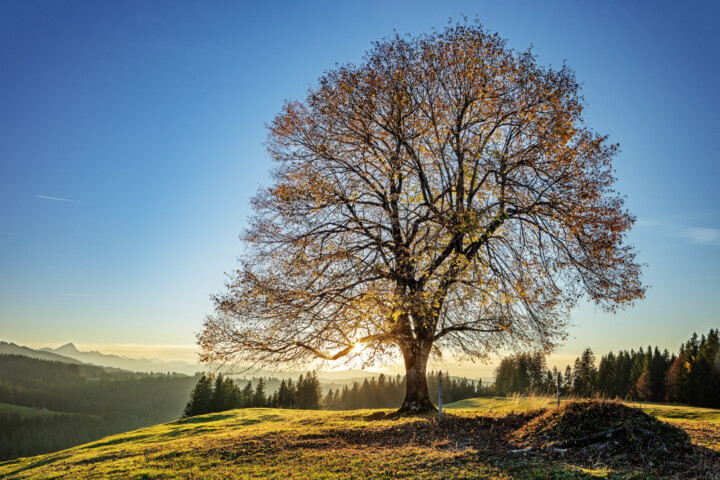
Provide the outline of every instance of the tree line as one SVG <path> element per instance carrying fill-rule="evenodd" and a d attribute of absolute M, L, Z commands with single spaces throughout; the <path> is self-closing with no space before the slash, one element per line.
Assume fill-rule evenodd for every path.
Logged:
<path fill-rule="evenodd" d="M 182 418 L 240 408 L 260 408 L 264 407 L 279 408 L 320 409 L 322 401 L 322 393 L 320 384 L 316 372 L 309 372 L 305 375 L 301 375 L 295 383 L 290 379 L 281 381 L 278 389 L 271 394 L 267 394 L 264 378 L 257 379 L 254 388 L 252 379 L 241 389 L 231 378 L 219 375 L 214 378 L 208 375 L 203 375 L 199 380 L 191 393 L 190 398 L 182 414 Z"/>
<path fill-rule="evenodd" d="M 324 397 L 316 372 L 309 372 L 294 382 L 290 379 L 280 381 L 278 389 L 271 394 L 266 393 L 266 382 L 263 378 L 250 380 L 241 388 L 230 378 L 219 375 L 215 377 L 203 375 L 193 390 L 183 413 L 183 418 L 192 416 L 238 408 L 253 408 L 262 407 L 296 409 L 313 409 L 344 410 L 382 408 L 395 408 L 402 403 L 406 388 L 404 376 L 389 377 L 384 374 L 347 385 L 342 388 L 330 389 Z M 448 403 L 477 396 L 484 392 L 481 380 L 476 383 L 467 379 L 450 377 L 448 372 L 432 371 L 426 376 L 430 393 L 433 399 L 438 399 L 438 384 L 442 379 L 444 403 Z"/>
<path fill-rule="evenodd" d="M 377 378 L 364 379 L 362 383 L 354 382 L 349 386 L 345 386 L 341 389 L 330 390 L 324 399 L 324 408 L 331 410 L 342 410 L 384 408 L 395 408 L 402 403 L 405 393 L 406 377 L 398 375 L 394 378 L 382 374 Z M 437 402 L 439 381 L 442 381 L 443 391 L 443 403 L 450 403 L 478 396 L 482 393 L 482 381 L 475 382 L 465 378 L 450 377 L 449 372 L 431 371 L 427 376 L 427 381 L 430 398 Z"/>
<path fill-rule="evenodd" d="M 568 364 L 563 372 L 559 372 L 555 366 L 551 371 L 546 366 L 545 357 L 542 353 L 514 355 L 503 359 L 495 372 L 496 376 L 495 383 L 483 394 L 490 395 L 504 395 L 516 393 L 555 393 L 559 374 L 561 394 L 583 397 L 597 396 L 655 402 L 667 402 L 714 408 L 720 408 L 720 331 L 712 328 L 707 335 L 693 334 L 689 340 L 681 345 L 677 354 L 651 346 L 628 351 L 623 349 L 616 354 L 612 352 L 601 356 L 598 366 L 592 350 L 588 347 L 575 361 L 572 367 Z"/>

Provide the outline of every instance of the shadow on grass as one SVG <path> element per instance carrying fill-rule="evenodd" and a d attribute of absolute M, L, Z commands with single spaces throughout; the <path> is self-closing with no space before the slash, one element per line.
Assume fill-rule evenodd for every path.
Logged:
<path fill-rule="evenodd" d="M 406 419 L 411 418 L 409 419 L 429 420 L 433 418 L 437 418 L 437 412 L 429 412 L 425 414 L 420 414 L 402 413 L 394 410 L 392 411 L 377 411 L 367 414 L 347 414 L 343 416 L 344 418 L 354 420 L 376 421 L 393 420 Z"/>
<path fill-rule="evenodd" d="M 178 429 L 166 432 L 157 436 L 157 440 L 170 439 L 180 437 L 187 437 L 199 435 L 207 433 L 217 432 L 219 429 L 209 427 L 199 426 L 194 428 Z"/>
<path fill-rule="evenodd" d="M 334 430 L 319 434 L 301 435 L 298 440 L 315 440 L 332 437 L 337 439 L 348 445 L 369 446 L 395 446 L 403 444 L 417 446 L 459 445 L 463 450 L 470 447 L 485 448 L 492 443 L 505 448 L 509 446 L 506 435 L 526 423 L 535 414 L 510 414 L 501 418 L 493 417 L 466 417 L 446 414 L 440 419 L 435 416 L 411 416 L 394 413 L 376 412 L 369 415 L 355 417 L 369 421 L 368 427 Z M 376 428 L 372 426 L 372 421 L 401 419 L 409 417 L 418 421 L 399 423 L 384 427 Z"/>
<path fill-rule="evenodd" d="M 194 424 L 214 422 L 233 418 L 236 416 L 233 414 L 220 413 L 212 415 L 206 415 L 186 418 L 170 423 L 173 425 Z"/>
<path fill-rule="evenodd" d="M 122 451 L 114 451 L 103 455 L 99 455 L 89 458 L 83 458 L 75 462 L 74 461 L 75 465 L 91 465 L 97 463 L 101 463 L 107 461 L 111 461 L 120 459 L 128 457 L 130 455 Z"/>
<path fill-rule="evenodd" d="M 129 443 L 148 438 L 155 436 L 147 433 L 143 435 L 129 436 L 125 436 L 104 442 L 94 443 L 82 447 L 83 450 L 89 450 L 107 446 L 110 446 L 125 443 Z"/>
<path fill-rule="evenodd" d="M 23 463 L 24 458 L 17 459 L 4 464 L 3 467 L 9 467 L 11 470 L 14 466 L 13 463 L 18 463 L 22 465 L 17 465 L 17 469 L 8 471 L 0 476 L 0 478 L 10 478 L 9 476 L 46 465 L 54 462 L 66 459 L 73 455 L 66 453 L 60 454 L 51 454 L 42 458 L 26 464 Z"/>
<path fill-rule="evenodd" d="M 225 420 L 233 419 L 233 425 L 250 425 L 270 421 L 274 421 L 282 418 L 282 416 L 277 414 L 272 414 L 258 415 L 257 417 L 244 419 L 233 413 L 217 413 L 215 414 L 209 414 L 181 419 L 170 423 L 169 425 L 202 424 L 217 422 Z"/>
<path fill-rule="evenodd" d="M 368 415 L 358 415 L 354 418 L 369 420 L 367 426 L 358 428 L 334 429 L 304 434 L 291 438 L 269 438 L 259 443 L 255 452 L 252 445 L 244 445 L 243 455 L 252 455 L 272 442 L 284 451 L 301 450 L 332 451 L 342 449 L 389 448 L 388 455 L 394 450 L 401 450 L 409 447 L 429 449 L 446 454 L 443 459 L 429 461 L 422 469 L 440 468 L 451 463 L 457 468 L 472 470 L 474 465 L 491 466 L 512 478 L 526 479 L 545 478 L 621 478 L 634 479 L 659 478 L 697 478 L 720 480 L 720 452 L 697 446 L 693 449 L 693 453 L 669 452 L 652 461 L 627 456 L 633 452 L 628 451 L 624 454 L 608 454 L 606 445 L 573 448 L 562 453 L 533 448 L 530 452 L 521 452 L 510 436 L 541 412 L 510 413 L 502 417 L 467 417 L 444 415 L 442 419 L 420 417 L 417 421 L 386 425 L 374 424 L 373 421 L 398 418 L 391 413 L 378 412 Z"/>

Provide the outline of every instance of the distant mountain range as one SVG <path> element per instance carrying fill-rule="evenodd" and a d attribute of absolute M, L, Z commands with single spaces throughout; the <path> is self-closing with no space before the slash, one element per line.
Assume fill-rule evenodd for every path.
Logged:
<path fill-rule="evenodd" d="M 104 354 L 98 351 L 89 351 L 87 352 L 79 351 L 73 343 L 69 343 L 56 348 L 45 348 L 39 349 L 39 351 L 57 354 L 82 362 L 102 366 L 140 372 L 174 372 L 187 374 L 191 375 L 198 371 L 202 371 L 203 367 L 186 362 L 180 361 L 166 361 L 157 359 L 137 358 L 132 358 L 109 354 Z"/>
<path fill-rule="evenodd" d="M 11 343 L 0 341 L 0 354 L 12 354 L 47 360 L 78 364 L 82 363 L 111 368 L 140 372 L 155 372 L 159 373 L 174 372 L 192 375 L 197 372 L 213 370 L 212 365 L 203 365 L 180 361 L 167 361 L 158 359 L 134 358 L 102 353 L 98 351 L 81 351 L 72 343 L 68 343 L 57 348 L 47 348 L 33 349 Z M 365 378 L 378 377 L 380 373 L 357 369 L 341 371 L 319 371 L 318 376 L 322 383 L 335 386 L 341 386 L 355 381 L 362 382 Z M 276 371 L 251 369 L 245 372 L 241 367 L 230 368 L 234 376 L 240 378 L 263 377 L 296 378 L 307 371 Z"/>
<path fill-rule="evenodd" d="M 83 363 L 82 361 L 54 353 L 44 351 L 34 350 L 27 347 L 17 345 L 13 343 L 8 343 L 0 340 L 0 354 L 5 354 L 20 355 L 43 360 L 54 361 L 58 361 L 66 363 L 71 363 L 78 364 Z"/>
<path fill-rule="evenodd" d="M 99 366 L 139 372 L 174 372 L 192 375 L 196 372 L 204 370 L 202 366 L 182 361 L 166 361 L 157 359 L 133 358 L 104 354 L 97 351 L 84 352 L 77 349 L 73 343 L 69 343 L 55 349 L 49 348 L 33 349 L 11 343 L 0 341 L 0 354 L 12 354 L 47 360 L 78 364 L 84 363 Z"/>

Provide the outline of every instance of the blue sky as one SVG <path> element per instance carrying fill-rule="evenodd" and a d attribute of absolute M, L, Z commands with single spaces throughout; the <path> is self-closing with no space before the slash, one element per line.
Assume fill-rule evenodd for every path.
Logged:
<path fill-rule="evenodd" d="M 0 7 L 0 339 L 29 345 L 57 345 L 69 341 L 88 346 L 147 346 L 148 351 L 167 345 L 191 347 L 205 315 L 211 312 L 210 295 L 223 289 L 224 272 L 233 269 L 241 249 L 238 237 L 250 213 L 249 198 L 261 185 L 268 185 L 270 163 L 264 152 L 265 123 L 273 119 L 285 99 L 301 98 L 323 72 L 338 63 L 358 62 L 371 43 L 394 32 L 420 34 L 464 15 L 507 38 L 510 46 L 522 51 L 532 44 L 540 64 L 558 66 L 565 60 L 583 84 L 586 125 L 622 146 L 616 161 L 618 184 L 638 222 L 630 237 L 647 266 L 643 280 L 651 286 L 644 301 L 611 317 L 583 304 L 575 313 L 569 340 L 557 353 L 574 356 L 588 345 L 598 354 L 651 344 L 674 350 L 693 333 L 720 326 L 720 209 L 718 148 L 720 64 L 720 5 L 716 2 L 525 2 L 311 1 L 305 2 L 5 1 Z"/>

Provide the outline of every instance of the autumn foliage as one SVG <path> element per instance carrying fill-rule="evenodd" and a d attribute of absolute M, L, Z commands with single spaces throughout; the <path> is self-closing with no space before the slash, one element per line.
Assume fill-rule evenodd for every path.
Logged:
<path fill-rule="evenodd" d="M 325 73 L 302 100 L 288 102 L 269 126 L 267 149 L 275 164 L 273 185 L 260 190 L 252 201 L 256 213 L 245 233 L 241 265 L 227 284 L 227 291 L 215 297 L 216 311 L 206 322 L 199 339 L 206 360 L 234 360 L 258 364 L 301 363 L 316 359 L 373 362 L 402 357 L 406 366 L 407 392 L 402 410 L 429 410 L 425 369 L 429 356 L 451 352 L 464 357 L 481 358 L 501 347 L 550 349 L 564 337 L 570 310 L 583 295 L 610 312 L 643 296 L 639 265 L 624 239 L 635 218 L 623 208 L 623 198 L 613 190 L 612 160 L 618 148 L 582 125 L 580 88 L 570 68 L 542 68 L 530 52 L 512 52 L 503 40 L 476 25 L 458 24 L 426 35 L 389 38 L 375 44 L 359 65 L 342 65 Z"/>

